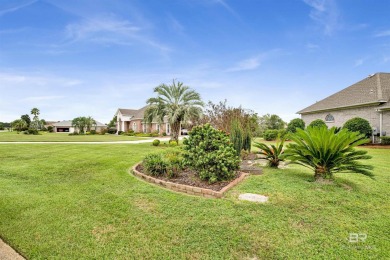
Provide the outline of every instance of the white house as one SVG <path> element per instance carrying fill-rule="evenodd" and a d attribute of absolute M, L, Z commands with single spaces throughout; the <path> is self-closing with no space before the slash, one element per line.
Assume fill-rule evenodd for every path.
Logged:
<path fill-rule="evenodd" d="M 75 127 L 72 126 L 72 121 L 70 120 L 65 120 L 53 124 L 54 129 L 53 127 L 54 132 L 59 133 L 74 133 L 75 131 Z M 92 130 L 97 130 L 95 131 L 99 132 L 103 129 L 107 128 L 107 126 L 106 125 L 96 121 L 96 124 L 91 127 Z"/>

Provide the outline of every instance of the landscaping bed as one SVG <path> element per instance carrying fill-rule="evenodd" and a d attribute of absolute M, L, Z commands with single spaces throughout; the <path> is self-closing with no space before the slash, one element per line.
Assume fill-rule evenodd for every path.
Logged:
<path fill-rule="evenodd" d="M 185 169 L 185 170 L 179 173 L 177 177 L 167 178 L 169 177 L 163 175 L 161 176 L 153 176 L 153 178 L 165 181 L 166 182 L 171 182 L 200 188 L 213 190 L 214 191 L 219 191 L 241 176 L 242 172 L 238 171 L 236 173 L 235 177 L 231 180 L 227 181 L 223 181 L 212 183 L 210 183 L 206 181 L 200 180 L 195 171 L 193 171 L 189 169 Z M 142 164 L 139 164 L 136 168 L 138 171 L 146 175 L 148 174 L 145 172 Z"/>

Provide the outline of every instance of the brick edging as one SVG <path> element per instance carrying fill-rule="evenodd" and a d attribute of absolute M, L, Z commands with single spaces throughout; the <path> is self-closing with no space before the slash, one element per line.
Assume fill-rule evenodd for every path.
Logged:
<path fill-rule="evenodd" d="M 181 184 L 171 182 L 158 179 L 140 172 L 136 169 L 141 162 L 133 166 L 130 172 L 131 172 L 136 176 L 150 183 L 156 184 L 174 191 L 181 192 L 192 195 L 200 196 L 210 198 L 222 198 L 225 192 L 226 192 L 233 187 L 243 180 L 249 174 L 241 172 L 241 175 L 219 191 L 214 191 L 214 190 L 197 187 Z"/>

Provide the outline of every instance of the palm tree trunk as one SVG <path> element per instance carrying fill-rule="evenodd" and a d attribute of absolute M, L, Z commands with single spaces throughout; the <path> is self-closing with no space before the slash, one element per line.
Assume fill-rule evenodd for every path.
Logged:
<path fill-rule="evenodd" d="M 178 121 L 174 122 L 171 126 L 172 134 L 171 140 L 177 141 L 176 142 L 178 145 L 178 141 L 180 129 L 180 121 Z"/>

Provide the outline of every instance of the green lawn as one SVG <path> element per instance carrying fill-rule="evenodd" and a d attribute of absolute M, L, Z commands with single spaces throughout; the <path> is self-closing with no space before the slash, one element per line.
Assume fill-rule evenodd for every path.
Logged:
<path fill-rule="evenodd" d="M 0 150 L 0 236 L 29 259 L 61 258 L 70 259 L 276 259 L 389 259 L 390 237 L 389 230 L 390 224 L 389 211 L 390 184 L 389 167 L 390 149 L 370 149 L 369 153 L 375 158 L 371 162 L 375 167 L 376 179 L 350 174 L 337 174 L 335 184 L 321 184 L 310 182 L 312 174 L 305 169 L 296 166 L 282 170 L 265 169 L 262 176 L 251 176 L 228 193 L 225 199 L 207 199 L 175 193 L 141 181 L 128 174 L 128 169 L 142 158 L 146 153 L 160 149 L 147 144 L 133 145 L 118 144 L 86 145 L 59 144 L 49 145 L 30 145 L 2 144 Z M 237 195 L 246 192 L 263 194 L 271 197 L 268 204 L 260 204 L 238 201 Z M 353 243 L 347 242 L 351 233 L 367 234 L 366 242 Z"/>
<path fill-rule="evenodd" d="M 151 138 L 129 136 L 125 136 L 112 134 L 100 135 L 82 135 L 70 136 L 65 133 L 55 133 L 41 132 L 41 135 L 27 135 L 14 131 L 12 132 L 0 132 L 0 142 L 23 142 L 27 141 L 36 142 L 100 142 L 123 141 L 129 141 L 150 139 Z"/>

